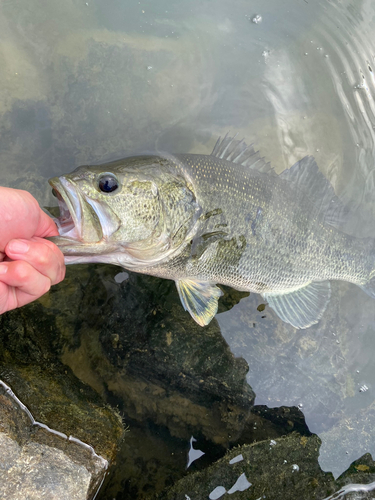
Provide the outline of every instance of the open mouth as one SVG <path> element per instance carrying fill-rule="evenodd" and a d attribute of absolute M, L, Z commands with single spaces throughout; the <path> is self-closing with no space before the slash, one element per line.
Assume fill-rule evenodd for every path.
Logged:
<path fill-rule="evenodd" d="M 61 237 L 77 240 L 81 240 L 81 219 L 82 221 L 81 212 L 81 205 L 73 185 L 63 177 L 50 179 L 49 182 L 57 199 L 60 212 L 60 216 L 54 219 Z"/>
<path fill-rule="evenodd" d="M 60 236 L 64 236 L 74 238 L 76 239 L 78 237 L 78 233 L 72 217 L 70 212 L 65 202 L 60 193 L 54 190 L 56 198 L 58 199 L 60 214 L 59 218 L 55 218 L 54 220 L 58 228 Z"/>
<path fill-rule="evenodd" d="M 51 178 L 49 182 L 53 189 L 58 202 L 60 212 L 60 216 L 54 220 L 59 231 L 60 243 L 64 240 L 68 244 L 83 245 L 98 244 L 106 240 L 118 229 L 120 222 L 113 212 L 107 207 L 91 197 L 81 192 L 75 182 L 64 176 Z"/>

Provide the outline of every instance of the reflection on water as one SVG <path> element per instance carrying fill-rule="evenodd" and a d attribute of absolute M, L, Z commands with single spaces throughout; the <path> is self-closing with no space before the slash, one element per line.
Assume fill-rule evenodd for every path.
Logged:
<path fill-rule="evenodd" d="M 0 99 L 0 184 L 31 190 L 43 206 L 53 204 L 46 179 L 84 164 L 157 149 L 177 153 L 198 152 L 209 154 L 218 135 L 231 131 L 254 142 L 279 173 L 306 155 L 314 155 L 322 172 L 354 212 L 347 229 L 359 236 L 375 236 L 374 211 L 375 44 L 373 40 L 375 12 L 373 1 L 309 1 L 215 2 L 124 2 L 116 0 L 108 4 L 97 0 L 43 3 L 33 0 L 1 3 L 0 80 L 2 91 Z M 301 332 L 280 321 L 267 306 L 262 311 L 260 296 L 227 292 L 221 301 L 221 312 L 211 326 L 201 330 L 182 310 L 173 287 L 166 282 L 95 268 L 93 279 L 76 279 L 78 271 L 70 270 L 67 281 L 41 301 L 44 317 L 53 319 L 61 349 L 61 360 L 108 402 L 119 407 L 130 430 L 101 495 L 101 499 L 150 498 L 185 476 L 191 436 L 198 440 L 190 447 L 205 453 L 188 468 L 193 472 L 208 470 L 217 477 L 205 494 L 229 491 L 240 477 L 253 484 L 244 494 L 257 489 L 254 476 L 239 467 L 226 481 L 220 459 L 231 446 L 265 443 L 248 451 L 259 466 L 258 477 L 279 477 L 267 455 L 273 438 L 289 465 L 297 464 L 300 471 L 289 469 L 288 496 L 298 493 L 307 448 L 316 450 L 316 484 L 330 484 L 324 499 L 343 486 L 341 497 L 352 491 L 371 491 L 373 465 L 366 453 L 375 454 L 374 427 L 374 382 L 375 314 L 374 301 L 354 286 L 334 282 L 331 302 L 319 324 Z M 37 310 L 31 307 L 24 312 L 29 322 Z M 349 470 L 341 485 L 332 481 L 341 474 Z M 73 298 L 71 309 L 63 305 L 64 296 Z M 371 484 L 344 487 L 347 482 Z M 244 498 L 238 490 L 232 498 Z"/>

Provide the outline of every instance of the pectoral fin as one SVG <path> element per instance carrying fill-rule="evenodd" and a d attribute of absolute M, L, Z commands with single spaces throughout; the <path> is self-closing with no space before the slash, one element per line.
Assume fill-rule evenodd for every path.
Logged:
<path fill-rule="evenodd" d="M 293 291 L 281 294 L 271 293 L 265 293 L 261 295 L 267 300 L 269 305 L 283 321 L 289 323 L 294 327 L 298 329 L 306 328 L 318 322 L 321 318 L 326 308 L 330 298 L 331 293 L 330 288 L 330 284 L 327 280 L 326 282 L 313 282 L 305 286 Z"/>
<path fill-rule="evenodd" d="M 201 326 L 208 325 L 217 312 L 218 306 L 218 298 L 222 295 L 222 291 L 214 284 L 207 282 L 196 281 L 188 279 L 176 281 L 177 289 L 184 309 L 188 311 L 196 322 Z"/>

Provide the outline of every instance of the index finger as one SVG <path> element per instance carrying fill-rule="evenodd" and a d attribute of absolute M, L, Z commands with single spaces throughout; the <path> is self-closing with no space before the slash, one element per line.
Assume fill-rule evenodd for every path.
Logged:
<path fill-rule="evenodd" d="M 29 240 L 11 240 L 6 247 L 6 254 L 14 261 L 26 261 L 41 274 L 49 278 L 52 284 L 56 284 L 64 279 L 65 273 L 64 257 L 62 253 L 55 244 L 39 237 L 35 237 Z"/>

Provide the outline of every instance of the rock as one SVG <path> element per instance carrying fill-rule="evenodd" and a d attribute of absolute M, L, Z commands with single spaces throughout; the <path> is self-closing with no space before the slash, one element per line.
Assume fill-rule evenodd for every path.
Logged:
<path fill-rule="evenodd" d="M 340 488 L 340 490 L 346 494 L 345 499 L 349 499 L 353 498 L 353 500 L 365 498 L 373 499 L 374 495 L 373 492 L 375 488 L 375 463 L 368 452 L 361 457 L 353 462 L 345 472 L 337 479 L 336 483 Z M 336 498 L 340 498 L 338 494 Z M 350 493 L 354 494 L 351 497 Z"/>
<path fill-rule="evenodd" d="M 38 499 L 44 496 L 50 499 L 91 499 L 99 488 L 109 464 L 113 461 L 124 434 L 122 420 L 118 413 L 105 404 L 94 390 L 77 379 L 68 367 L 64 367 L 58 357 L 58 349 L 54 346 L 59 332 L 55 327 L 56 316 L 45 314 L 41 303 L 35 303 L 29 306 L 0 316 L 0 335 L 2 347 L 0 354 L 0 443 L 0 498 L 19 499 Z"/>
<path fill-rule="evenodd" d="M 202 330 L 183 310 L 174 283 L 168 281 L 130 273 L 128 279 L 119 284 L 114 279 L 119 269 L 109 266 L 82 268 L 82 273 L 77 265 L 53 297 L 55 307 L 60 308 L 61 294 L 74 283 L 85 281 L 85 291 L 73 292 L 81 303 L 75 308 L 72 303 L 77 327 L 74 335 L 68 339 L 62 334 L 66 344 L 62 347 L 62 359 L 78 377 L 88 383 L 101 394 L 107 394 L 111 403 L 119 404 L 127 417 L 138 422 L 149 420 L 168 429 L 171 435 L 187 440 L 195 433 L 199 433 L 217 444 L 225 444 L 235 440 L 245 427 L 255 395 L 246 381 L 247 364 L 241 359 L 233 356 L 221 335 L 216 320 Z M 70 324 L 70 313 L 66 312 L 65 323 Z M 90 314 L 84 313 L 89 305 Z"/>
<path fill-rule="evenodd" d="M 199 453 L 194 455 L 195 461 L 188 467 L 189 451 L 189 441 L 171 437 L 163 427 L 156 427 L 148 421 L 138 422 L 127 420 L 130 429 L 118 454 L 116 461 L 117 465 L 111 468 L 102 489 L 99 494 L 98 500 L 129 499 L 154 499 L 156 495 L 184 477 L 187 471 L 191 473 L 208 467 L 224 455 L 227 450 L 221 445 L 215 445 L 210 441 L 203 438 L 201 434 L 196 434 L 197 439 L 193 444 L 193 449 Z M 303 420 L 303 416 L 297 408 L 279 408 L 269 409 L 265 407 L 255 406 L 248 415 L 248 423 L 238 441 L 242 443 L 265 440 L 277 440 L 280 436 L 293 432 L 296 428 L 304 436 L 311 436 Z"/>
<path fill-rule="evenodd" d="M 320 441 L 317 436 L 301 436 L 298 432 L 273 440 L 268 439 L 251 445 L 244 445 L 231 450 L 221 459 L 203 471 L 187 476 L 181 480 L 167 492 L 159 496 L 159 500 L 177 500 L 213 498 L 221 498 L 219 487 L 223 488 L 222 492 L 229 492 L 237 482 L 238 491 L 232 491 L 230 498 L 234 500 L 254 500 L 265 497 L 269 500 L 283 499 L 296 500 L 322 499 L 334 492 L 334 480 L 332 474 L 321 472 L 317 460 L 319 451 Z"/>
<path fill-rule="evenodd" d="M 243 359 L 234 357 L 222 336 L 216 320 L 202 330 L 183 310 L 173 282 L 131 273 L 121 276 L 120 284 L 115 279 L 120 270 L 112 265 L 70 266 L 65 280 L 37 302 L 2 316 L 0 321 L 4 350 L 0 357 L 0 372 L 37 419 L 52 428 L 77 437 L 94 448 L 96 453 L 113 462 L 120 436 L 116 427 L 119 423 L 108 408 L 104 407 L 98 394 L 108 403 L 119 407 L 130 432 L 118 455 L 117 464 L 111 468 L 101 498 L 112 499 L 121 491 L 134 498 L 161 491 L 184 474 L 187 463 L 187 446 L 192 435 L 206 454 L 191 466 L 191 471 L 213 462 L 223 455 L 229 446 L 271 439 L 296 431 L 306 436 L 310 435 L 301 412 L 297 408 L 254 406 L 254 393 L 246 381 L 247 365 Z M 232 308 L 243 294 L 226 288 L 220 306 L 221 311 Z M 92 401 L 101 408 L 91 415 Z"/>
<path fill-rule="evenodd" d="M 273 440 L 267 440 L 234 448 L 221 459 L 203 471 L 186 476 L 168 490 L 158 496 L 158 500 L 216 499 L 227 498 L 227 492 L 232 500 L 255 500 L 259 499 L 276 500 L 282 499 L 299 500 L 369 499 L 374 497 L 372 493 L 375 476 L 375 465 L 369 453 L 358 460 L 336 481 L 330 472 L 324 472 L 319 468 L 318 459 L 321 441 L 316 435 L 302 436 L 298 432 Z"/>
<path fill-rule="evenodd" d="M 170 435 L 187 442 L 194 433 L 222 448 L 234 441 L 260 417 L 251 415 L 250 411 L 253 406 L 254 394 L 246 380 L 247 364 L 240 358 L 234 358 L 214 321 L 204 332 L 185 314 L 181 314 L 182 308 L 173 282 L 132 274 L 120 285 L 114 279 L 119 270 L 113 266 L 75 266 L 68 269 L 67 279 L 38 301 L 18 310 L 0 316 L 0 331 L 3 349 L 0 353 L 0 375 L 29 409 L 36 420 L 67 435 L 72 435 L 92 446 L 97 454 L 112 462 L 121 439 L 122 427 L 118 414 L 104 405 L 98 393 L 113 405 L 119 405 L 126 420 L 142 434 L 142 426 L 152 421 L 154 426 L 167 429 Z M 237 299 L 227 294 L 228 309 Z M 119 464 L 122 477 L 128 473 Z M 135 454 L 134 461 L 146 459 Z M 152 476 L 152 481 L 162 484 L 156 476 Z M 267 429 L 273 428 L 273 423 L 267 423 Z M 18 456 L 23 456 L 24 450 L 18 450 Z M 265 433 L 265 426 L 258 426 Z"/>
<path fill-rule="evenodd" d="M 73 436 L 67 436 L 63 432 L 50 428 L 41 422 L 37 422 L 27 407 L 18 399 L 10 388 L 4 382 L 0 382 L 0 413 L 1 417 L 0 438 L 0 498 L 14 500 L 33 499 L 37 500 L 43 497 L 53 500 L 84 500 L 93 498 L 101 484 L 108 466 L 108 461 L 96 453 L 92 447 Z"/>

